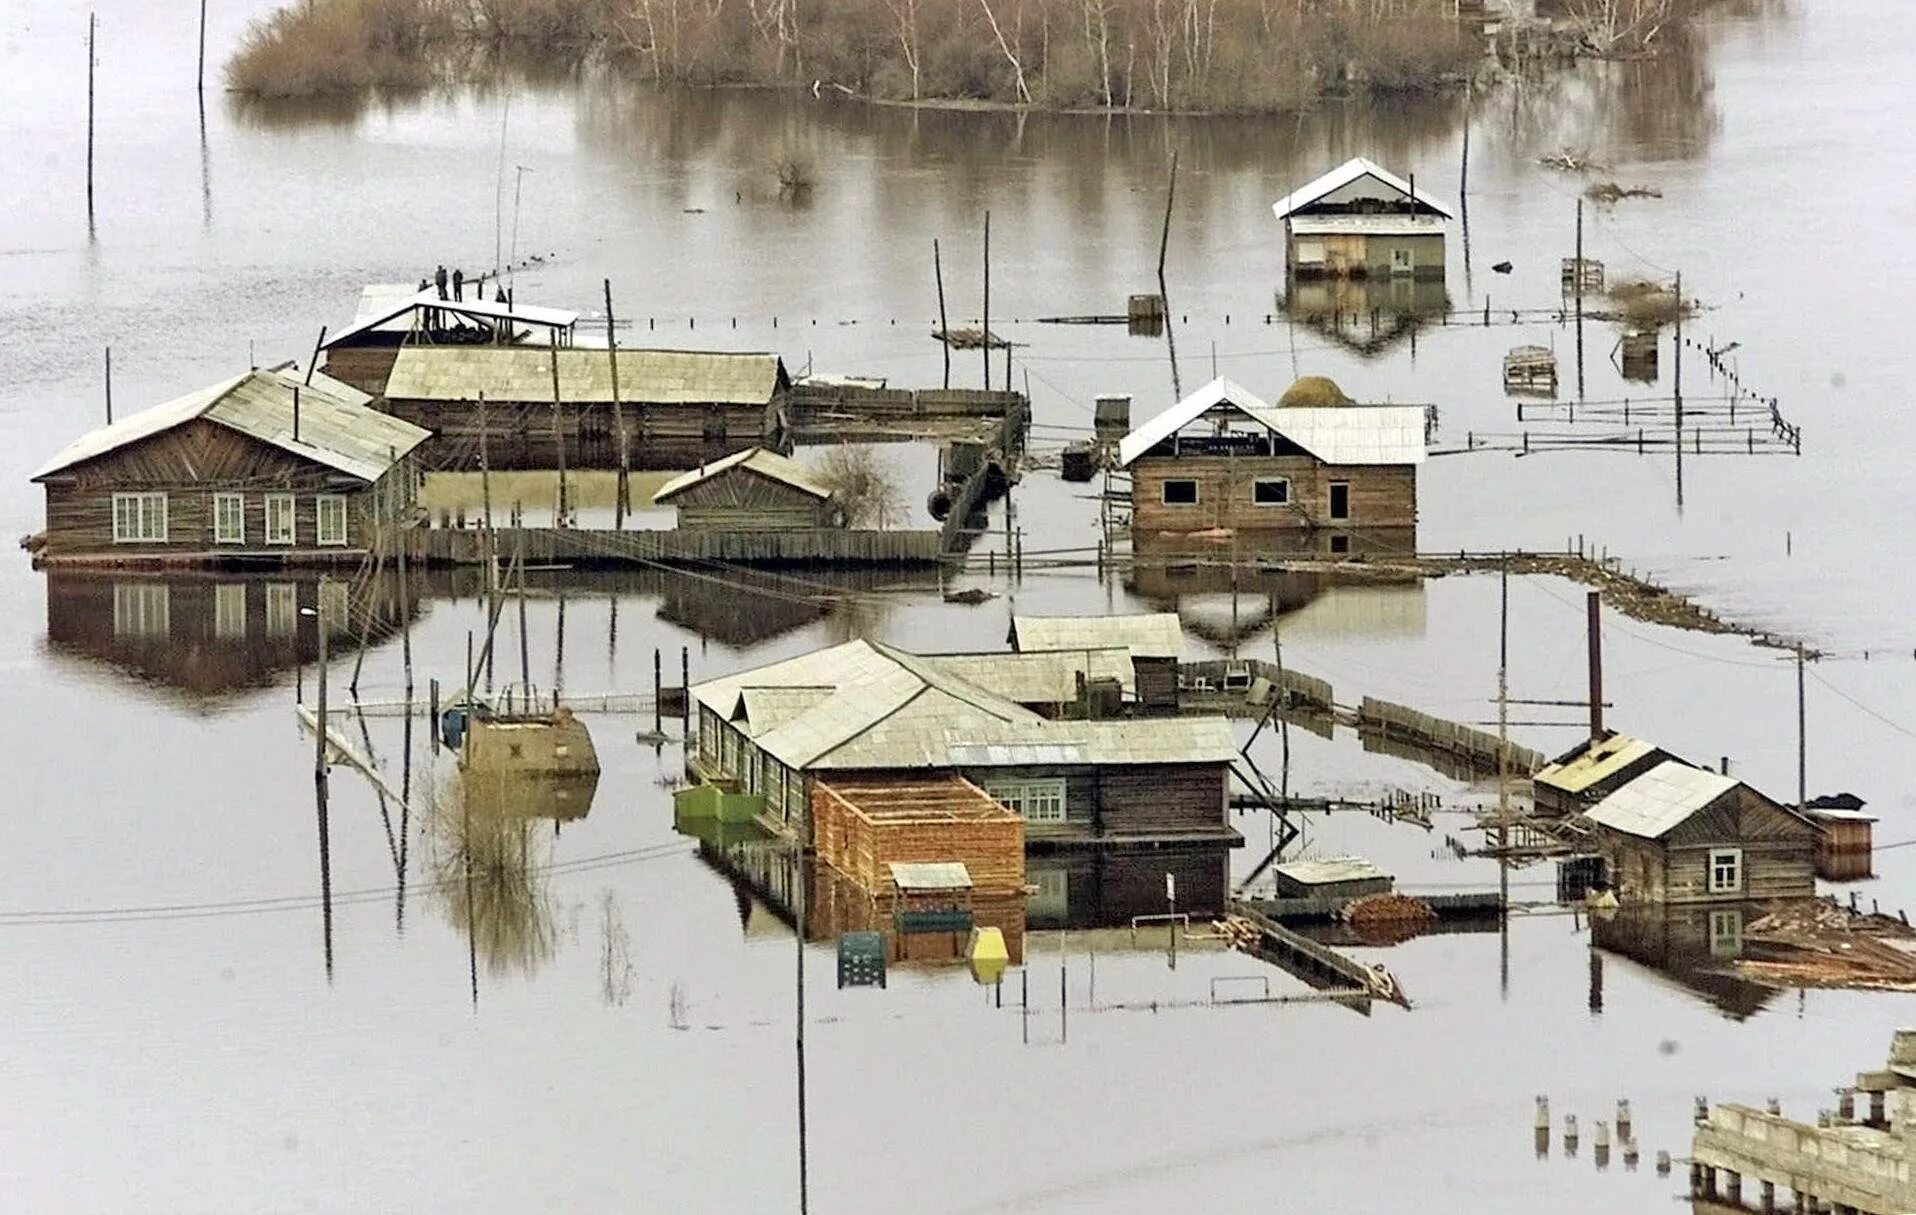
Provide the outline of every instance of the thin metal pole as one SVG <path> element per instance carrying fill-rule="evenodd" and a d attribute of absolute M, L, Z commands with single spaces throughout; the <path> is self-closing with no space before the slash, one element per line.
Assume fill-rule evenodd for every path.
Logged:
<path fill-rule="evenodd" d="M 1806 808 L 1807 737 L 1806 732 L 1806 656 L 1804 647 L 1800 642 L 1796 648 L 1798 751 L 1798 791 L 1797 808 L 1800 815 Z"/>
<path fill-rule="evenodd" d="M 1508 587 L 1509 557 L 1506 551 L 1500 569 L 1500 618 L 1499 641 L 1498 708 L 1499 749 L 1498 758 L 1499 852 L 1507 853 L 1509 820 L 1508 664 Z"/>
<path fill-rule="evenodd" d="M 1585 398 L 1584 332 L 1583 327 L 1584 276 L 1585 270 L 1583 236 L 1583 201 L 1580 196 L 1576 202 L 1575 277 L 1574 287 L 1575 299 L 1576 352 L 1578 381 L 1578 400 Z"/>
<path fill-rule="evenodd" d="M 328 718 L 328 629 L 324 611 L 328 578 L 322 575 L 317 584 L 318 594 L 315 603 L 314 618 L 318 639 L 318 656 L 315 731 L 315 788 L 322 899 L 323 949 L 327 979 L 331 981 L 334 971 L 330 866 L 329 787 L 327 768 Z"/>
<path fill-rule="evenodd" d="M 558 477 L 557 504 L 558 517 L 554 525 L 561 528 L 568 526 L 569 508 L 566 475 L 565 448 L 565 437 L 561 425 L 562 403 L 558 361 L 557 330 L 553 329 L 551 333 L 549 350 L 553 396 L 553 428 Z"/>
<path fill-rule="evenodd" d="M 983 331 L 981 343 L 984 376 L 983 386 L 988 392 L 991 384 L 990 349 L 991 332 L 989 323 L 990 317 L 990 213 L 988 209 L 984 214 L 983 233 Z"/>
<path fill-rule="evenodd" d="M 105 418 L 107 425 L 111 425 L 113 421 L 112 392 L 112 354 L 110 345 L 105 347 L 104 374 Z"/>
<path fill-rule="evenodd" d="M 199 13 L 198 60 L 196 82 L 196 91 L 203 105 L 206 32 L 207 20 L 207 0 L 200 0 Z"/>
<path fill-rule="evenodd" d="M 616 432 L 619 448 L 619 466 L 615 491 L 615 529 L 622 529 L 629 499 L 629 443 L 619 386 L 619 373 L 612 297 L 609 277 L 604 282 L 607 344 Z"/>
<path fill-rule="evenodd" d="M 950 338 L 942 273 L 941 253 L 938 240 L 934 237 L 934 269 L 938 296 L 941 346 L 943 346 L 943 388 L 950 389 L 951 360 Z"/>
<path fill-rule="evenodd" d="M 799 1199 L 801 1215 L 807 1215 L 809 1208 L 808 1131 L 806 1110 L 807 1088 L 806 1082 L 804 957 L 803 950 L 806 927 L 806 898 L 803 848 L 799 848 L 795 855 L 795 1039 L 798 1129 Z"/>
<path fill-rule="evenodd" d="M 517 585 L 518 616 L 521 668 L 521 691 L 530 694 L 526 593 L 526 573 L 524 533 L 522 529 L 517 532 L 517 552 L 516 556 L 518 568 Z"/>

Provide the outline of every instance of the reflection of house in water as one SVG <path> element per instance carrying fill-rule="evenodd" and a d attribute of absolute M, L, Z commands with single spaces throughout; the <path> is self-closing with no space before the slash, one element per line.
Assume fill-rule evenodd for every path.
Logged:
<path fill-rule="evenodd" d="M 48 642 L 55 651 L 103 663 L 140 679 L 172 687 L 197 697 L 213 697 L 268 685 L 285 671 L 317 660 L 319 642 L 315 618 L 300 615 L 303 608 L 315 610 L 338 646 L 344 638 L 356 644 L 362 628 L 373 645 L 392 636 L 418 604 L 401 604 L 398 579 L 320 579 L 316 572 L 142 574 L 127 572 L 51 570 L 46 576 Z"/>
<path fill-rule="evenodd" d="M 1778 989 L 1744 980 L 1735 973 L 1734 961 L 1743 955 L 1743 927 L 1765 914 L 1760 904 L 1739 903 L 1716 906 L 1659 907 L 1638 906 L 1591 914 L 1592 941 L 1599 949 L 1622 956 L 1651 969 L 1733 1019 L 1741 1020 L 1763 1009 L 1778 995 Z"/>
<path fill-rule="evenodd" d="M 1396 278 L 1314 278 L 1291 281 L 1280 305 L 1293 320 L 1365 357 L 1377 356 L 1408 340 L 1413 343 L 1419 325 L 1444 323 L 1451 304 L 1442 279 Z"/>
<path fill-rule="evenodd" d="M 1220 844 L 1191 847 L 1142 850 L 1065 850 L 1033 853 L 1027 860 L 1027 881 L 1032 890 L 1026 905 L 1026 917 L 1031 929 L 1128 927 L 1135 917 L 1163 915 L 1173 910 L 1167 894 L 1167 874 L 1174 879 L 1176 910 L 1197 917 L 1222 914 L 1230 898 L 1229 848 Z"/>

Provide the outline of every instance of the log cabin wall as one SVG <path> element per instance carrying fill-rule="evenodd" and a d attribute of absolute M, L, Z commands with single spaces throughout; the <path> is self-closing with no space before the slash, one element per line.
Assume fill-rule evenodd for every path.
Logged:
<path fill-rule="evenodd" d="M 835 503 L 747 469 L 736 467 L 674 495 L 668 501 L 677 508 L 679 529 L 745 532 L 800 531 L 835 528 L 842 520 Z"/>
<path fill-rule="evenodd" d="M 1221 764 L 1195 764 L 1187 765 L 1132 765 L 1104 767 L 1096 774 L 1102 836 L 1131 835 L 1217 834 L 1228 827 L 1227 786 L 1225 767 Z"/>
<path fill-rule="evenodd" d="M 556 411 L 549 400 L 541 402 L 488 401 L 484 428 L 486 461 L 500 471 L 557 468 L 562 444 L 566 467 L 612 469 L 619 467 L 618 419 L 612 406 L 605 403 L 563 403 Z M 777 446 L 783 437 L 764 404 L 644 404 L 629 402 L 623 406 L 630 467 L 639 470 L 673 470 L 691 468 L 755 446 Z M 453 402 L 392 398 L 377 403 L 377 408 L 434 433 L 417 451 L 425 467 L 435 470 L 471 471 L 480 468 L 480 412 L 476 402 Z"/>
<path fill-rule="evenodd" d="M 1221 529 L 1243 531 L 1414 526 L 1416 519 L 1416 467 L 1412 465 L 1341 466 L 1324 464 L 1307 455 L 1264 456 L 1196 455 L 1143 457 L 1132 465 L 1132 528 L 1134 533 L 1181 533 Z M 1287 502 L 1261 505 L 1254 497 L 1259 480 L 1288 480 Z M 1166 481 L 1195 481 L 1198 501 L 1191 503 L 1165 502 Z M 1348 518 L 1332 518 L 1332 484 L 1348 486 Z"/>
<path fill-rule="evenodd" d="M 1621 900 L 1672 903 L 1728 903 L 1814 897 L 1817 829 L 1748 787 L 1740 784 L 1697 811 L 1657 840 L 1646 840 L 1598 826 L 1599 847 L 1609 859 Z M 1725 849 L 1737 851 L 1739 880 L 1733 889 L 1711 890 L 1712 855 Z"/>
<path fill-rule="evenodd" d="M 132 556 L 278 552 L 307 554 L 360 553 L 372 544 L 376 495 L 367 482 L 247 437 L 207 419 L 196 420 L 128 445 L 49 477 L 45 482 L 47 559 L 84 554 Z M 115 543 L 113 495 L 117 493 L 166 493 L 166 541 Z M 236 545 L 214 543 L 213 494 L 238 493 L 243 496 L 244 540 Z M 315 496 L 336 495 L 347 498 L 347 534 L 344 546 L 319 546 Z M 293 544 L 266 544 L 266 494 L 291 493 L 295 498 L 295 536 Z M 404 461 L 381 483 L 410 507 L 413 481 Z"/>

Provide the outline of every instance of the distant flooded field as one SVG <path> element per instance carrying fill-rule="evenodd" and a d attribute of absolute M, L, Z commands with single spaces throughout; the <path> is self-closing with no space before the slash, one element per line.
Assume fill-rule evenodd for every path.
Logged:
<path fill-rule="evenodd" d="M 898 967 L 886 989 L 837 989 L 830 943 L 799 949 L 775 895 L 715 863 L 715 842 L 674 830 L 683 726 L 649 707 L 655 672 L 701 680 L 865 635 L 921 652 L 1003 648 L 1010 615 L 1178 610 L 1195 657 L 1273 657 L 1334 686 L 1494 730 L 1500 606 L 1494 575 L 1380 585 L 1319 577 L 1221 579 L 1000 563 L 958 571 L 531 570 L 477 683 L 628 698 L 585 718 L 604 769 L 595 787 L 544 804 L 461 791 L 420 705 L 461 687 L 490 610 L 476 569 L 331 582 L 303 572 L 34 571 L 23 552 L 0 570 L 0 720 L 14 741 L 12 838 L 0 858 L 11 1199 L 30 1209 L 797 1209 L 794 964 L 805 973 L 808 1170 L 812 1210 L 1059 1211 L 1268 1206 L 1385 1213 L 1416 1204 L 1514 1214 L 1651 1209 L 1685 1189 L 1648 1166 L 1657 1148 L 1687 1152 L 1693 1096 L 1761 1101 L 1807 1118 L 1908 1019 L 1896 996 L 1761 988 L 1710 958 L 1707 925 L 1599 925 L 1557 906 L 1553 865 L 1498 870 L 1467 810 L 1496 802 L 1494 782 L 1441 773 L 1344 730 L 1260 731 L 1250 757 L 1303 796 L 1438 799 L 1430 828 L 1353 811 L 1308 815 L 1306 854 L 1367 856 L 1418 894 L 1498 889 L 1526 906 L 1504 928 L 1349 948 L 1392 969 L 1415 1008 L 1225 1001 L 1304 986 L 1252 957 L 1123 927 L 1161 904 L 1153 869 L 1035 864 L 1023 965 L 995 989 L 958 966 Z M 991 319 L 1033 404 L 1035 453 L 1090 436 L 1095 395 L 1128 392 L 1138 421 L 1217 374 L 1273 397 L 1300 374 L 1327 374 L 1357 399 L 1435 405 L 1437 451 L 1420 471 L 1419 549 L 1600 550 L 1733 618 L 1805 642 L 1808 792 L 1854 791 L 1878 813 L 1876 879 L 1835 890 L 1896 910 L 1916 901 L 1916 632 L 1909 615 L 1916 420 L 1899 402 L 1913 362 L 1877 295 L 1914 236 L 1906 207 L 1833 201 L 1834 182 L 1905 181 L 1915 16 L 1893 3 L 1842 13 L 1787 3 L 1724 11 L 1690 53 L 1457 100 L 1329 106 L 1283 122 L 915 111 L 747 92 L 675 93 L 583 75 L 312 110 L 195 102 L 193 21 L 148 8 L 101 14 L 95 229 L 85 222 L 84 15 L 36 0 L 0 15 L 0 125 L 21 164 L 0 224 L 0 524 L 22 536 L 43 526 L 36 467 L 104 415 L 104 348 L 111 346 L 116 417 L 245 369 L 309 357 L 321 325 L 344 326 L 364 284 L 509 263 L 520 298 L 596 312 L 610 278 L 625 345 L 776 350 L 792 370 L 941 385 L 935 238 L 953 326 L 983 322 L 982 218 L 991 211 Z M 1442 285 L 1416 328 L 1374 330 L 1365 302 L 1322 326 L 1287 314 L 1274 199 L 1352 154 L 1399 168 L 1460 204 Z M 1604 629 L 1608 721 L 1792 800 L 1798 747 L 1793 655 L 1611 616 Z M 1679 356 L 1690 425 L 1748 430 L 1738 386 L 1803 428 L 1802 455 L 1522 449 L 1537 416 L 1502 393 L 1501 360 L 1518 344 L 1556 353 L 1559 411 L 1581 399 L 1587 433 L 1626 433 L 1671 395 Z M 1686 348 L 1662 331 L 1655 381 L 1627 375 L 1614 323 L 1562 321 L 1561 262 L 1575 251 L 1577 198 L 1598 176 L 1663 195 L 1583 206 L 1585 250 L 1616 280 L 1684 276 Z M 1582 588 L 1537 576 L 1509 588 L 1510 695 L 1542 703 L 1584 694 Z M 977 554 L 1092 549 L 1101 488 L 1035 468 L 993 509 Z M 309 736 L 294 711 L 313 700 L 322 628 L 355 749 L 408 799 L 335 764 L 323 880 Z M 1591 1123 L 1630 1098 L 1646 1163 L 1636 1171 L 1531 1148 L 1533 1098 Z M 1181 170 L 1168 245 L 1169 334 L 1042 319 L 1116 313 L 1154 285 L 1169 159 Z M 1579 710 L 1535 705 L 1512 715 L 1514 739 L 1553 754 L 1581 736 Z M 883 444 L 917 529 L 937 468 L 930 444 Z M 493 508 L 551 516 L 554 474 L 492 474 Z M 1223 865 L 1239 879 L 1262 857 L 1273 827 L 1247 809 Z M 477 476 L 432 478 L 428 508 L 478 516 Z M 782 197 L 768 163 L 798 146 L 817 168 L 805 199 Z M 953 386 L 1003 386 L 1003 354 L 953 352 Z M 567 473 L 589 522 L 610 515 L 612 475 Z M 670 527 L 651 473 L 634 477 L 635 526 Z M 209 52 L 230 47 L 258 5 L 213 13 Z M 1607 166 L 1585 177 L 1536 163 L 1568 147 Z"/>

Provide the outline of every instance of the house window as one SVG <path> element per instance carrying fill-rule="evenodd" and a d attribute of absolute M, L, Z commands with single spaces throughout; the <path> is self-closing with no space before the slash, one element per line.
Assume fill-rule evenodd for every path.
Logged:
<path fill-rule="evenodd" d="M 1061 778 L 1013 782 L 986 783 L 984 788 L 990 795 L 1029 823 L 1059 823 L 1065 821 L 1065 781 Z"/>
<path fill-rule="evenodd" d="M 1329 517 L 1334 520 L 1346 520 L 1350 518 L 1350 504 L 1349 483 L 1339 481 L 1329 483 Z"/>
<path fill-rule="evenodd" d="M 1168 479 L 1162 483 L 1162 502 L 1167 505 L 1194 505 L 1199 503 L 1199 492 L 1197 480 L 1192 479 Z"/>
<path fill-rule="evenodd" d="M 113 584 L 114 634 L 116 638 L 164 638 L 170 634 L 170 587 L 163 582 L 122 582 Z"/>
<path fill-rule="evenodd" d="M 1062 920 L 1069 912 L 1069 877 L 1067 869 L 1032 869 L 1027 873 L 1036 891 L 1027 896 L 1025 909 L 1028 919 L 1043 921 Z"/>
<path fill-rule="evenodd" d="M 1391 269 L 1394 274 L 1401 274 L 1410 273 L 1414 270 L 1412 250 L 1404 247 L 1392 248 L 1391 255 Z"/>
<path fill-rule="evenodd" d="M 265 619 L 267 635 L 274 637 L 286 637 L 294 634 L 298 617 L 297 586 L 291 583 L 268 583 L 265 588 Z"/>
<path fill-rule="evenodd" d="M 236 493 L 218 493 L 213 496 L 214 538 L 215 544 L 244 544 L 244 496 Z"/>
<path fill-rule="evenodd" d="M 1712 910 L 1709 914 L 1709 947 L 1711 956 L 1717 958 L 1735 958 L 1741 956 L 1743 941 L 1743 924 L 1742 913 L 1738 908 Z"/>
<path fill-rule="evenodd" d="M 1743 887 L 1742 854 L 1739 849 L 1713 849 L 1709 855 L 1708 887 L 1709 893 L 1729 893 L 1740 892 Z"/>
<path fill-rule="evenodd" d="M 165 493 L 115 493 L 113 497 L 113 537 L 115 543 L 163 543 L 167 541 L 168 499 Z"/>
<path fill-rule="evenodd" d="M 214 589 L 214 630 L 216 638 L 225 640 L 244 638 L 247 632 L 247 588 L 245 583 L 217 584 Z"/>
<path fill-rule="evenodd" d="M 1288 505 L 1290 501 L 1290 483 L 1287 478 L 1279 477 L 1257 478 L 1253 483 L 1252 494 L 1254 504 L 1260 506 L 1281 506 Z"/>
<path fill-rule="evenodd" d="M 315 498 L 317 544 L 321 546 L 344 546 L 347 542 L 347 514 L 345 497 L 336 495 L 322 495 Z"/>
<path fill-rule="evenodd" d="M 1329 551 L 1333 554 L 1348 554 L 1350 550 L 1350 537 L 1346 534 L 1339 533 L 1332 535 L 1329 539 Z"/>
<path fill-rule="evenodd" d="M 295 543 L 295 529 L 296 509 L 294 496 L 290 494 L 268 494 L 265 498 L 265 537 L 267 544 L 290 545 Z"/>

